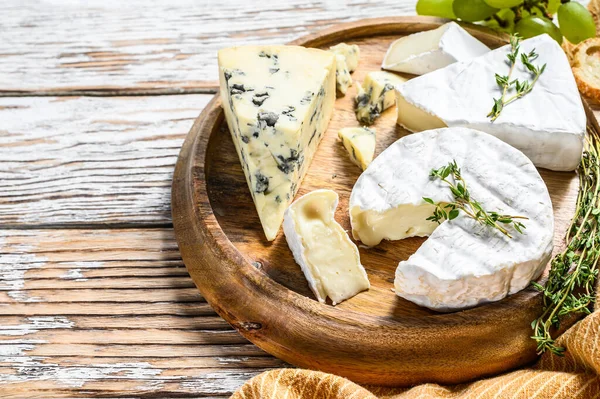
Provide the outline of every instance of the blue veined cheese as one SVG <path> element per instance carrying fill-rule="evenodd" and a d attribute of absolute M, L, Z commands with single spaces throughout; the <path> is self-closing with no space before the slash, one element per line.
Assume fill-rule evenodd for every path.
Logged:
<path fill-rule="evenodd" d="M 350 73 L 347 67 L 346 60 L 344 56 L 335 53 L 336 61 L 336 87 L 337 91 L 343 95 L 345 95 L 348 89 L 353 83 Z"/>
<path fill-rule="evenodd" d="M 293 199 L 323 136 L 333 112 L 336 93 L 336 64 L 334 55 L 326 51 L 295 46 L 243 46 L 220 50 L 218 54 L 220 89 L 226 119 L 267 240 L 274 240 L 282 223 L 284 211 Z"/>
<path fill-rule="evenodd" d="M 299 198 L 286 210 L 283 226 L 286 239 L 296 261 L 300 266 L 307 280 L 312 291 L 320 302 L 324 302 L 328 296 L 334 305 L 355 295 L 360 292 L 368 289 L 370 285 L 366 272 L 360 261 L 360 257 L 358 249 L 348 236 L 345 230 L 335 221 L 334 216 L 339 200 L 338 196 L 334 191 L 321 189 L 313 191 Z"/>
<path fill-rule="evenodd" d="M 455 22 L 450 22 L 432 30 L 419 32 L 401 38 L 392 43 L 389 48 L 382 64 L 383 69 L 420 75 L 434 71 L 456 62 L 469 60 L 489 52 L 489 48 L 472 36 L 468 32 Z"/>
<path fill-rule="evenodd" d="M 376 145 L 376 133 L 374 129 L 363 127 L 353 127 L 351 128 L 343 128 L 338 132 L 338 136 L 349 154 L 352 161 L 363 170 L 366 169 L 373 159 Z"/>
<path fill-rule="evenodd" d="M 487 116 L 501 93 L 495 79 L 495 73 L 508 74 L 507 57 L 511 46 L 505 46 L 468 61 L 455 63 L 446 67 L 408 81 L 397 87 L 397 123 L 412 131 L 419 131 L 442 127 L 468 127 L 488 133 L 522 151 L 538 167 L 561 171 L 575 170 L 580 162 L 586 128 L 586 117 L 581 98 L 567 58 L 561 47 L 547 34 L 521 41 L 520 53 L 530 53 L 534 48 L 539 55 L 533 63 L 538 66 L 547 65 L 530 93 L 504 107 L 499 117 L 494 122 Z M 532 76 L 518 58 L 510 79 L 531 80 Z M 515 91 L 512 87 L 506 97 L 512 96 Z"/>
<path fill-rule="evenodd" d="M 392 73 L 381 71 L 374 71 L 367 74 L 361 86 L 358 86 L 358 94 L 356 98 L 356 116 L 358 121 L 367 125 L 371 125 L 380 114 L 395 103 L 395 86 L 403 83 L 407 80 Z"/>
<path fill-rule="evenodd" d="M 533 164 L 523 153 L 489 134 L 466 128 L 442 128 L 408 135 L 395 142 L 379 155 L 360 176 L 352 190 L 349 205 L 353 237 L 370 246 L 377 245 L 382 239 L 395 240 L 417 236 L 430 236 L 409 259 L 400 262 L 396 271 L 395 290 L 398 295 L 419 305 L 441 311 L 448 311 L 476 306 L 482 303 L 496 301 L 525 288 L 542 273 L 552 254 L 554 229 L 553 207 L 546 185 Z M 524 235 L 510 228 L 512 239 L 495 229 L 481 224 L 460 211 L 455 219 L 438 224 L 427 219 L 436 208 L 422 198 L 430 198 L 436 203 L 448 203 L 455 200 L 446 182 L 430 178 L 430 171 L 445 166 L 451 161 L 456 161 L 472 198 L 478 201 L 485 210 L 526 217 Z"/>
<path fill-rule="evenodd" d="M 350 73 L 354 72 L 357 68 L 359 62 L 360 50 L 358 45 L 349 45 L 345 43 L 338 43 L 340 44 L 330 47 L 330 51 L 336 54 L 344 56 L 346 62 L 347 68 Z"/>

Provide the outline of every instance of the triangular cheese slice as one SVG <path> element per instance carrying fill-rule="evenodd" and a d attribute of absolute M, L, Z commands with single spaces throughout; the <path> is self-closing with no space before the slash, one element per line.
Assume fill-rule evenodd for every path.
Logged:
<path fill-rule="evenodd" d="M 400 38 L 391 44 L 382 63 L 382 68 L 391 71 L 402 72 L 420 75 L 437 70 L 458 61 L 466 61 L 489 52 L 489 48 L 471 35 L 455 22 L 450 22 L 432 30 L 419 32 Z"/>
<path fill-rule="evenodd" d="M 221 95 L 228 125 L 267 239 L 271 241 L 275 238 L 283 220 L 284 212 L 293 199 L 305 174 L 332 115 L 336 93 L 336 64 L 334 54 L 325 51 L 294 46 L 244 46 L 220 50 L 218 56 Z"/>
<path fill-rule="evenodd" d="M 487 116 L 494 103 L 494 98 L 499 98 L 501 94 L 494 74 L 507 75 L 509 68 L 506 57 L 511 46 L 504 46 L 472 60 L 454 64 L 411 80 L 397 87 L 398 123 L 411 131 L 420 131 L 447 126 L 454 127 L 470 127 L 493 135 L 522 151 L 536 166 L 561 171 L 575 170 L 580 162 L 586 128 L 586 118 L 581 99 L 567 59 L 561 47 L 549 36 L 545 34 L 521 42 L 521 53 L 528 53 L 534 49 L 540 55 L 533 63 L 538 66 L 548 65 L 530 93 L 506 106 L 494 122 Z M 524 67 L 520 59 L 510 79 L 531 80 L 531 75 Z"/>

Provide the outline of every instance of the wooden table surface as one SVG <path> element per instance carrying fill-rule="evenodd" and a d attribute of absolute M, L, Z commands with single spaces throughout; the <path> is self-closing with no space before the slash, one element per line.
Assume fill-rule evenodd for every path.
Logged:
<path fill-rule="evenodd" d="M 180 258 L 171 224 L 170 191 L 173 168 L 181 145 L 191 125 L 216 90 L 216 49 L 235 44 L 282 43 L 333 24 L 368 17 L 414 14 L 413 0 L 343 1 L 289 0 L 265 3 L 243 0 L 175 1 L 171 0 L 133 1 L 4 0 L 0 9 L 0 398 L 75 397 L 227 397 L 246 380 L 267 369 L 287 365 L 246 341 L 215 313 L 196 290 Z"/>

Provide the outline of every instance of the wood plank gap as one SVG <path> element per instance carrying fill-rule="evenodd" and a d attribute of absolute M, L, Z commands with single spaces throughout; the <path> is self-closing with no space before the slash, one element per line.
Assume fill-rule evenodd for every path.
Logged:
<path fill-rule="evenodd" d="M 74 96 L 81 97 L 122 97 L 145 96 L 185 95 L 192 94 L 215 94 L 219 90 L 217 82 L 210 82 L 207 87 L 182 89 L 178 88 L 137 89 L 131 88 L 109 89 L 86 90 L 88 89 L 79 90 L 75 89 L 71 90 L 64 90 L 20 91 L 4 91 L 0 90 L 0 97 L 70 97 Z"/>
<path fill-rule="evenodd" d="M 10 224 L 2 225 L 2 230 L 103 230 L 126 229 L 158 229 L 173 228 L 172 223 L 158 222 L 135 222 L 113 223 L 106 223 L 98 222 L 96 223 L 73 223 L 65 224 L 61 223 L 41 224 Z"/>

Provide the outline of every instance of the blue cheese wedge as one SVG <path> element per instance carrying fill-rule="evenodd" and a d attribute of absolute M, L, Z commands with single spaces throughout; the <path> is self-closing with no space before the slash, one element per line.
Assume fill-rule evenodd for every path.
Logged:
<path fill-rule="evenodd" d="M 382 64 L 383 69 L 420 75 L 431 72 L 457 62 L 469 60 L 491 51 L 488 47 L 472 36 L 455 22 L 451 22 L 432 30 L 415 33 L 401 38 L 392 43 L 389 48 Z"/>
<path fill-rule="evenodd" d="M 252 196 L 267 239 L 274 240 L 282 223 L 285 210 L 292 201 L 325 132 L 333 111 L 336 93 L 336 62 L 333 54 L 326 51 L 295 46 L 245 46 L 224 49 L 218 52 L 220 91 L 227 122 Z"/>
<path fill-rule="evenodd" d="M 352 161 L 363 170 L 366 169 L 373 159 L 376 145 L 376 134 L 375 130 L 364 127 L 355 127 L 353 128 L 343 128 L 338 132 L 338 136 L 349 154 Z"/>
<path fill-rule="evenodd" d="M 348 69 L 345 57 L 339 54 L 335 54 L 336 60 L 336 89 L 341 95 L 345 95 L 348 89 L 353 83 L 350 73 Z"/>
<path fill-rule="evenodd" d="M 362 291 L 369 289 L 370 285 L 366 272 L 360 261 L 359 252 L 355 244 L 351 241 L 346 232 L 334 219 L 334 214 L 338 204 L 338 195 L 332 190 L 315 190 L 299 198 L 286 210 L 283 227 L 286 239 L 296 261 L 300 266 L 308 281 L 310 287 L 319 302 L 325 302 L 328 296 L 334 305 L 352 297 Z"/>
<path fill-rule="evenodd" d="M 397 123 L 412 131 L 419 131 L 442 127 L 470 127 L 490 134 L 521 150 L 538 167 L 561 171 L 571 171 L 576 169 L 580 162 L 586 128 L 586 117 L 581 98 L 567 58 L 561 47 L 547 33 L 533 38 L 522 41 L 520 45 L 521 53 L 530 53 L 534 48 L 539 55 L 533 64 L 547 66 L 530 93 L 505 107 L 498 118 L 492 122 L 488 115 L 496 99 L 500 97 L 500 91 L 495 79 L 495 73 L 508 73 L 507 56 L 511 46 L 505 46 L 487 53 L 470 61 L 455 63 L 446 67 L 411 80 L 397 87 L 397 104 L 398 116 Z M 531 80 L 531 75 L 519 58 L 510 79 Z M 515 89 L 511 89 L 507 96 L 512 96 Z"/>
<path fill-rule="evenodd" d="M 330 47 L 330 51 L 336 54 L 343 56 L 345 59 L 348 70 L 351 74 L 353 72 L 357 69 L 359 61 L 360 50 L 358 45 L 349 45 L 345 43 L 340 43 L 340 44 Z"/>
<path fill-rule="evenodd" d="M 358 121 L 366 125 L 371 125 L 380 114 L 395 103 L 395 86 L 403 83 L 407 80 L 392 73 L 381 71 L 377 71 L 368 73 L 361 86 L 358 86 L 358 94 L 356 98 L 356 116 Z"/>
<path fill-rule="evenodd" d="M 546 185 L 533 164 L 523 153 L 489 134 L 466 128 L 442 128 L 409 135 L 401 138 L 380 154 L 360 176 L 351 193 L 349 207 L 354 238 L 370 246 L 377 245 L 382 239 L 395 240 L 417 236 L 430 236 L 409 259 L 400 262 L 396 271 L 395 290 L 398 295 L 419 305 L 441 311 L 448 311 L 472 307 L 482 303 L 496 301 L 525 288 L 542 273 L 552 253 L 554 229 L 553 207 Z M 458 164 L 471 196 L 486 210 L 526 217 L 524 235 L 512 230 L 512 239 L 495 229 L 478 223 L 461 211 L 455 219 L 438 224 L 427 219 L 436 208 L 422 198 L 430 198 L 435 203 L 449 203 L 455 199 L 446 183 L 430 178 L 430 171 L 444 166 L 453 161 Z"/>

